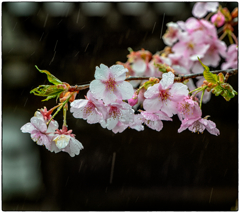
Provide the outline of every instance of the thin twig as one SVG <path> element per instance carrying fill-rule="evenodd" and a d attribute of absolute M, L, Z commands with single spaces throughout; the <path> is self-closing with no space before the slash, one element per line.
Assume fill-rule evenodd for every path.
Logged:
<path fill-rule="evenodd" d="M 195 78 L 199 76 L 203 76 L 203 73 L 194 73 L 196 74 L 191 74 L 180 76 L 174 78 L 174 82 L 182 82 L 188 79 Z M 224 74 L 228 74 L 228 76 L 230 76 L 234 75 L 238 73 L 238 68 L 234 69 L 220 70 L 213 71 L 209 71 L 212 72 L 214 74 L 222 73 Z M 83 84 L 85 85 L 81 85 L 71 86 L 69 90 L 74 91 L 72 90 L 78 91 L 83 90 L 89 88 L 90 84 Z M 149 80 L 150 77 L 143 77 L 131 76 L 127 78 L 126 77 L 125 81 L 138 80 Z M 163 77 L 158 77 L 159 80 L 163 79 L 161 78 Z"/>

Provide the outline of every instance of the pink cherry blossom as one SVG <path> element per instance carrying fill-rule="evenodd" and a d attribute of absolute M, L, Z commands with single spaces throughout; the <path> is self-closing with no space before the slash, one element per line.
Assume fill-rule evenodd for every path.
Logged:
<path fill-rule="evenodd" d="M 200 107 L 197 101 L 192 99 L 191 97 L 184 97 L 182 101 L 178 103 L 178 114 L 180 118 L 180 120 L 194 118 L 201 116 L 202 114 Z"/>
<path fill-rule="evenodd" d="M 163 40 L 165 44 L 171 46 L 178 40 L 178 36 L 180 31 L 180 29 L 178 25 L 178 24 L 172 22 L 168 22 L 170 23 L 167 23 L 167 27 L 168 27 L 167 31 L 163 36 Z"/>
<path fill-rule="evenodd" d="M 146 111 L 141 111 L 141 115 L 142 115 L 144 119 L 144 123 L 150 128 L 157 131 L 161 131 L 162 127 L 163 129 L 163 124 L 162 120 L 172 121 L 172 119 L 165 113 L 161 111 L 152 112 Z"/>
<path fill-rule="evenodd" d="M 83 145 L 77 140 L 76 141 L 75 136 L 76 135 L 72 134 L 72 130 L 68 130 L 66 126 L 62 126 L 64 127 L 60 130 L 58 128 L 55 133 L 55 137 L 53 139 L 58 149 L 61 151 L 69 153 L 70 156 L 73 157 L 76 155 L 79 155 L 81 149 L 83 149 Z"/>
<path fill-rule="evenodd" d="M 126 72 L 128 72 L 128 70 L 121 65 L 114 65 L 109 68 L 101 63 L 100 68 L 96 66 L 95 77 L 96 80 L 93 80 L 90 84 L 90 90 L 95 98 L 98 99 L 102 99 L 106 105 L 107 104 L 114 102 L 118 99 L 123 100 L 130 99 L 132 96 L 134 92 L 133 88 L 131 84 L 125 81 L 124 81 L 126 77 Z"/>
<path fill-rule="evenodd" d="M 193 17 L 191 17 L 187 19 L 185 23 L 178 22 L 178 26 L 181 23 L 182 28 L 186 29 L 183 31 L 187 31 L 190 34 L 195 32 L 198 31 L 202 31 L 202 32 L 204 35 L 204 37 L 209 36 L 214 37 L 212 38 L 217 38 L 217 30 L 215 26 L 211 23 L 203 19 L 199 20 Z"/>
<path fill-rule="evenodd" d="M 210 120 L 208 120 L 205 118 L 197 117 L 199 118 L 184 119 L 181 126 L 178 130 L 178 134 L 179 133 L 187 129 L 187 127 L 190 131 L 195 132 L 202 133 L 205 129 L 211 134 L 218 136 L 220 133 L 218 129 L 216 128 L 216 124 Z"/>
<path fill-rule="evenodd" d="M 77 118 L 82 118 L 86 120 L 90 124 L 98 123 L 102 118 L 105 110 L 105 106 L 103 104 L 101 100 L 99 100 L 95 99 L 90 91 L 88 91 L 86 99 L 75 100 L 71 103 L 71 107 L 70 112 L 72 112 L 74 117 Z"/>
<path fill-rule="evenodd" d="M 216 14 L 211 17 L 211 22 L 217 26 L 217 27 L 221 27 L 225 22 L 225 18 L 223 14 L 222 14 L 219 10 Z"/>
<path fill-rule="evenodd" d="M 187 32 L 183 32 L 179 37 L 179 42 L 178 42 L 172 47 L 172 51 L 177 54 L 182 54 L 184 58 L 189 58 L 194 61 L 198 60 L 198 58 L 202 58 L 208 49 L 209 47 L 209 45 L 204 43 L 205 42 L 204 39 L 205 37 L 204 32 L 200 31 L 196 31 L 190 34 Z"/>
<path fill-rule="evenodd" d="M 226 69 L 233 68 L 233 69 L 238 67 L 238 48 L 236 44 L 231 44 L 228 48 L 226 56 L 226 62 L 221 65 L 221 69 L 225 70 Z"/>
<path fill-rule="evenodd" d="M 214 12 L 216 11 L 219 4 L 217 3 L 219 2 L 199 2 L 195 4 L 193 8 L 192 13 L 195 17 L 200 18 L 204 17 L 207 13 L 208 12 Z"/>
<path fill-rule="evenodd" d="M 35 114 L 37 116 L 32 117 L 29 123 L 26 124 L 21 127 L 21 131 L 24 133 L 30 133 L 31 135 L 32 140 L 38 144 L 39 145 L 44 145 L 49 151 L 58 153 L 59 151 L 55 145 L 52 141 L 52 140 L 54 136 L 54 131 L 58 128 L 58 124 L 57 121 L 51 121 L 49 125 L 50 126 L 47 126 L 45 121 L 44 118 L 41 113 L 37 111 Z"/>
<path fill-rule="evenodd" d="M 144 109 L 148 111 L 158 111 L 160 110 L 164 112 L 170 117 L 174 114 L 178 113 L 177 112 L 177 105 L 179 101 L 183 98 L 188 95 L 188 90 L 187 86 L 181 83 L 174 83 L 174 74 L 170 72 L 166 73 L 165 73 L 161 76 L 163 76 L 162 80 L 158 83 L 148 88 L 144 95 L 146 99 L 144 100 L 143 105 Z"/>
<path fill-rule="evenodd" d="M 214 38 L 209 37 L 207 38 L 206 38 L 205 42 L 210 45 L 204 56 L 201 60 L 205 65 L 210 66 L 216 67 L 219 65 L 220 59 L 221 61 L 220 54 L 222 57 L 226 57 L 226 53 L 227 47 L 225 42 L 218 40 L 220 39 Z"/>
<path fill-rule="evenodd" d="M 107 107 L 107 111 L 106 115 L 100 122 L 101 126 L 110 130 L 114 129 L 119 122 L 119 121 L 125 124 L 128 124 L 133 121 L 133 119 L 134 111 L 130 105 L 122 101 L 118 100 L 117 102 L 113 103 L 110 104 L 105 107 Z"/>

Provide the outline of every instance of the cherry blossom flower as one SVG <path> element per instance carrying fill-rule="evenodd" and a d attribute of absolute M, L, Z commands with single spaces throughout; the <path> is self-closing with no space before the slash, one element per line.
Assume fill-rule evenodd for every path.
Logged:
<path fill-rule="evenodd" d="M 54 131 L 58 128 L 58 124 L 57 121 L 53 121 L 53 119 L 47 127 L 46 122 L 42 114 L 38 111 L 35 114 L 35 116 L 31 118 L 30 122 L 26 124 L 21 127 L 21 131 L 24 133 L 30 133 L 31 135 L 32 140 L 38 144 L 39 145 L 43 145 L 50 151 L 56 153 L 60 151 L 58 149 L 52 141 L 52 140 L 54 136 Z"/>
<path fill-rule="evenodd" d="M 121 123 L 128 124 L 133 121 L 133 119 L 134 111 L 130 105 L 122 101 L 118 100 L 117 102 L 113 103 L 110 104 L 105 107 L 107 107 L 107 111 L 106 115 L 100 122 L 101 126 L 110 130 L 114 129 L 119 122 L 120 121 Z"/>
<path fill-rule="evenodd" d="M 216 67 L 219 65 L 220 59 L 221 61 L 220 54 L 222 57 L 226 57 L 226 53 L 227 47 L 225 42 L 218 40 L 220 39 L 214 38 L 209 37 L 205 39 L 205 42 L 210 45 L 204 56 L 201 60 L 205 65 L 210 66 Z"/>
<path fill-rule="evenodd" d="M 105 110 L 105 106 L 103 104 L 101 100 L 99 100 L 95 99 L 90 91 L 88 91 L 86 99 L 84 99 L 76 100 L 71 103 L 71 107 L 70 112 L 72 112 L 74 117 L 77 118 L 82 118 L 86 120 L 90 124 L 98 123 L 102 118 Z"/>
<path fill-rule="evenodd" d="M 187 96 L 189 97 L 184 97 L 182 101 L 178 103 L 178 113 L 180 120 L 194 118 L 201 116 L 202 114 L 200 107 L 197 101 L 192 99 L 192 97 L 191 97 Z"/>
<path fill-rule="evenodd" d="M 163 40 L 166 45 L 172 46 L 178 39 L 179 32 L 181 31 L 178 25 L 178 24 L 171 22 L 167 23 L 167 25 L 168 28 L 166 32 L 163 36 Z"/>
<path fill-rule="evenodd" d="M 146 99 L 144 100 L 143 105 L 144 109 L 148 111 L 158 111 L 160 110 L 164 112 L 170 117 L 174 114 L 178 113 L 177 112 L 177 105 L 179 101 L 183 98 L 188 95 L 188 90 L 187 86 L 181 83 L 174 83 L 174 74 L 170 72 L 166 73 L 165 73 L 161 76 L 163 76 L 162 80 L 158 83 L 148 88 L 144 95 Z"/>
<path fill-rule="evenodd" d="M 236 44 L 231 44 L 228 48 L 226 56 L 226 62 L 221 65 L 221 69 L 225 70 L 226 69 L 233 68 L 237 68 L 238 66 L 238 48 Z"/>
<path fill-rule="evenodd" d="M 212 38 L 217 38 L 217 30 L 215 26 L 211 23 L 203 19 L 199 20 L 193 17 L 191 17 L 187 19 L 186 22 L 177 22 L 178 25 L 181 26 L 182 29 L 190 34 L 195 32 L 198 31 L 202 31 L 204 33 L 204 37 L 209 36 L 214 37 Z"/>
<path fill-rule="evenodd" d="M 114 65 L 109 68 L 101 63 L 100 68 L 96 66 L 95 77 L 96 80 L 93 80 L 90 84 L 90 90 L 95 98 L 97 99 L 101 99 L 103 100 L 105 104 L 110 104 L 108 103 L 114 102 L 118 99 L 122 100 L 129 99 L 131 98 L 134 92 L 133 88 L 131 84 L 125 81 L 124 81 L 126 77 L 126 72 L 128 72 L 128 70 L 121 65 Z"/>
<path fill-rule="evenodd" d="M 76 135 L 72 134 L 72 130 L 68 130 L 66 126 L 63 126 L 61 130 L 57 129 L 55 133 L 55 137 L 53 139 L 58 149 L 61 151 L 69 153 L 70 156 L 73 157 L 76 155 L 79 155 L 81 149 L 83 149 L 83 145 L 77 140 L 76 141 L 75 136 Z"/>
<path fill-rule="evenodd" d="M 165 113 L 161 111 L 152 112 L 148 111 L 141 111 L 141 115 L 142 115 L 144 119 L 144 123 L 150 128 L 157 131 L 161 131 L 162 127 L 163 129 L 163 124 L 162 120 L 172 121 L 172 119 Z"/>
<path fill-rule="evenodd" d="M 203 133 L 203 132 L 205 129 L 211 134 L 218 136 L 220 133 L 218 129 L 216 128 L 216 124 L 210 120 L 207 120 L 207 118 L 195 117 L 197 118 L 185 119 L 182 122 L 182 123 L 181 127 L 178 129 L 178 133 L 179 133 L 187 129 L 187 127 L 190 131 L 194 132 Z"/>
<path fill-rule="evenodd" d="M 193 8 L 192 13 L 195 17 L 200 18 L 204 17 L 207 13 L 208 12 L 214 12 L 216 11 L 219 4 L 218 2 L 199 2 L 195 4 Z"/>
<path fill-rule="evenodd" d="M 185 32 L 181 33 L 181 36 L 179 36 L 179 42 L 176 43 L 172 48 L 173 52 L 177 54 L 182 54 L 184 58 L 189 58 L 194 61 L 198 60 L 198 58 L 202 58 L 208 49 L 209 47 L 209 45 L 204 43 L 204 39 L 203 38 L 205 37 L 204 32 L 200 31 L 196 31 L 190 34 L 187 32 Z"/>
<path fill-rule="evenodd" d="M 225 22 L 225 18 L 223 14 L 222 14 L 219 10 L 216 14 L 211 17 L 211 22 L 217 26 L 217 27 L 221 27 Z"/>

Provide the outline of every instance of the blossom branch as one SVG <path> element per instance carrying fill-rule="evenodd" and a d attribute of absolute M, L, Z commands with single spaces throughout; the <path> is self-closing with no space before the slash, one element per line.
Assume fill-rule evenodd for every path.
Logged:
<path fill-rule="evenodd" d="M 186 80 L 191 78 L 195 78 L 199 76 L 203 76 L 203 73 L 194 73 L 196 74 L 191 74 L 175 77 L 174 80 L 176 82 L 182 82 Z M 214 74 L 223 73 L 228 75 L 228 77 L 233 75 L 237 74 L 238 70 L 239 69 L 226 69 L 228 70 L 223 70 L 209 71 L 212 72 Z M 72 91 L 78 91 L 83 90 L 89 88 L 89 85 L 91 84 L 83 84 L 85 85 L 81 85 L 71 86 L 69 89 L 70 93 Z M 149 80 L 150 77 L 143 77 L 131 76 L 127 78 L 126 77 L 125 81 L 138 80 Z M 158 77 L 159 80 L 163 79 L 161 78 L 163 77 Z"/>

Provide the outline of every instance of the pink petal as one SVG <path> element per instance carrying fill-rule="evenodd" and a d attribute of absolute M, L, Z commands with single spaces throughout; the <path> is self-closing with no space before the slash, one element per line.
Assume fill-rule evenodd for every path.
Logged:
<path fill-rule="evenodd" d="M 174 80 L 174 74 L 171 72 L 167 72 L 169 73 L 164 73 L 162 76 L 162 81 L 161 79 L 160 84 L 163 90 L 166 90 L 167 89 L 173 84 Z"/>
<path fill-rule="evenodd" d="M 165 113 L 161 111 L 157 111 L 159 112 L 155 112 L 155 113 L 158 117 L 160 120 L 172 121 L 172 119 Z"/>
<path fill-rule="evenodd" d="M 36 117 L 32 117 L 31 120 L 31 122 L 34 126 L 36 128 L 42 132 L 46 132 L 47 130 L 47 126 L 44 121 L 41 120 Z"/>
<path fill-rule="evenodd" d="M 143 103 L 143 108 L 148 111 L 159 111 L 161 108 L 163 104 L 158 97 L 150 99 L 145 99 Z"/>
<path fill-rule="evenodd" d="M 145 91 L 144 96 L 146 98 L 153 98 L 159 95 L 159 89 L 158 88 L 160 84 L 158 83 L 156 84 L 152 85 L 154 86 L 148 87 L 149 88 Z"/>
<path fill-rule="evenodd" d="M 207 13 L 207 9 L 206 11 L 205 6 L 206 3 L 200 2 L 196 3 L 195 4 L 193 7 L 192 13 L 195 17 L 200 18 L 204 17 Z"/>
<path fill-rule="evenodd" d="M 103 99 L 104 98 L 104 94 L 106 87 L 104 83 L 103 83 L 99 80 L 93 80 L 90 84 L 90 90 L 95 98 L 99 99 Z"/>
<path fill-rule="evenodd" d="M 141 75 L 145 72 L 146 68 L 146 62 L 144 60 L 140 59 L 139 59 L 133 63 L 132 68 L 137 74 L 137 75 Z"/>
<path fill-rule="evenodd" d="M 163 104 L 161 110 L 162 111 L 168 115 L 170 117 L 171 117 L 175 114 L 177 113 L 177 104 L 179 103 L 169 100 L 168 98 Z"/>
<path fill-rule="evenodd" d="M 36 130 L 36 128 L 31 124 L 33 123 L 28 122 L 30 123 L 27 123 L 20 128 L 20 130 L 24 133 L 30 133 L 34 130 Z"/>
<path fill-rule="evenodd" d="M 112 73 L 113 77 L 114 77 L 115 81 L 121 81 L 125 80 L 126 76 L 126 72 L 128 72 L 128 69 L 124 68 L 124 66 L 120 65 L 114 65 L 109 68 L 111 73 Z"/>
<path fill-rule="evenodd" d="M 118 118 L 109 117 L 111 118 L 107 119 L 107 126 L 106 126 L 108 130 L 112 130 L 117 124 L 119 120 Z"/>
<path fill-rule="evenodd" d="M 129 82 L 124 81 L 121 83 L 119 83 L 117 88 L 121 94 L 123 100 L 126 100 L 132 98 L 133 94 L 134 94 L 134 90 L 132 86 Z"/>
<path fill-rule="evenodd" d="M 189 90 L 188 92 L 188 87 L 185 85 L 181 83 L 174 83 L 171 88 L 170 90 L 171 94 L 171 100 L 176 101 L 177 101 L 177 102 L 182 100 L 183 98 L 188 96 Z"/>
<path fill-rule="evenodd" d="M 109 68 L 105 65 L 104 64 L 100 64 L 100 68 L 98 67 L 96 67 L 95 73 L 94 75 L 95 79 L 102 80 L 106 80 L 108 77 L 109 72 Z"/>
<path fill-rule="evenodd" d="M 80 100 L 75 100 L 69 105 L 74 108 L 75 108 L 79 109 L 85 107 L 88 102 L 88 100 L 84 99 L 78 99 Z M 72 112 L 72 108 L 70 110 L 70 112 Z"/>
<path fill-rule="evenodd" d="M 218 2 L 207 2 L 205 5 L 205 9 L 208 11 L 213 12 L 217 11 L 217 8 L 219 4 Z"/>
<path fill-rule="evenodd" d="M 145 124 L 152 129 L 157 131 L 161 131 L 162 127 L 163 129 L 163 124 L 161 120 L 157 120 L 159 121 L 147 121 Z"/>

